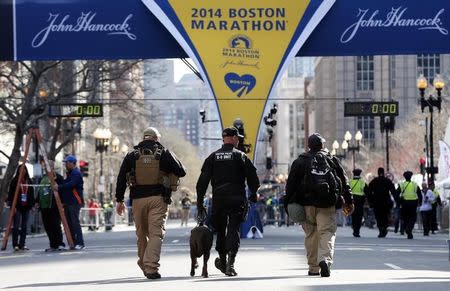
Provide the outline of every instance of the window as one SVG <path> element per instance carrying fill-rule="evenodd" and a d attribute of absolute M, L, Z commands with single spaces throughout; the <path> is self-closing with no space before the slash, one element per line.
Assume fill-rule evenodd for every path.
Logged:
<path fill-rule="evenodd" d="M 374 57 L 372 56 L 358 56 L 357 59 L 356 75 L 357 83 L 357 90 L 360 91 L 367 91 L 374 90 Z"/>
<path fill-rule="evenodd" d="M 375 120 L 373 116 L 358 116 L 357 119 L 357 129 L 360 130 L 363 135 L 363 139 L 362 142 L 370 147 L 375 147 Z"/>
<path fill-rule="evenodd" d="M 417 65 L 418 75 L 422 73 L 427 80 L 432 86 L 433 80 L 436 74 L 440 74 L 440 55 L 438 54 L 422 54 L 417 56 Z"/>

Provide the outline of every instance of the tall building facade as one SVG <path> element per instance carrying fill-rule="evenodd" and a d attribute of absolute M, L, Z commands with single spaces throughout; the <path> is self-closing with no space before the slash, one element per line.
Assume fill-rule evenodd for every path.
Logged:
<path fill-rule="evenodd" d="M 363 143 L 370 148 L 378 148 L 384 146 L 384 140 L 380 128 L 380 117 L 344 117 L 344 101 L 399 101 L 399 115 L 396 119 L 396 128 L 400 128 L 418 108 L 417 100 L 418 92 L 416 85 L 417 78 L 422 72 L 431 84 L 435 74 L 444 73 L 450 65 L 450 55 L 440 55 L 428 54 L 423 55 L 364 56 L 344 57 L 320 57 L 316 59 L 314 84 L 315 88 L 315 122 L 317 131 L 321 132 L 330 141 L 337 140 L 342 142 L 344 135 L 347 130 L 354 134 L 359 130 L 363 133 Z"/>

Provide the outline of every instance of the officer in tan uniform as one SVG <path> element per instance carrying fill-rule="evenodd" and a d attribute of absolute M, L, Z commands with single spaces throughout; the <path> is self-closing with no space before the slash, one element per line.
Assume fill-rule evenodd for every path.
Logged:
<path fill-rule="evenodd" d="M 161 278 L 159 271 L 160 264 L 159 263 L 162 243 L 165 233 L 165 224 L 168 214 L 168 207 L 171 202 L 170 195 L 171 191 L 176 189 L 179 177 L 183 177 L 187 174 L 182 164 L 174 154 L 165 148 L 159 143 L 160 134 L 157 129 L 153 127 L 148 127 L 143 134 L 143 141 L 134 147 L 133 151 L 129 152 L 123 160 L 117 180 L 116 195 L 116 200 L 117 204 L 116 209 L 118 214 L 122 215 L 125 209 L 124 200 L 124 193 L 127 186 L 130 187 L 130 199 L 132 199 L 132 208 L 136 229 L 138 252 L 138 264 L 145 276 L 149 279 L 157 279 Z"/>

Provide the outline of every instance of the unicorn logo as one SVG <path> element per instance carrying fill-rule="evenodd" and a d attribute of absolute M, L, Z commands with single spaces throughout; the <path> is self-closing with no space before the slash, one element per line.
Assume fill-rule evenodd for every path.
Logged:
<path fill-rule="evenodd" d="M 230 41 L 229 45 L 231 48 L 242 49 L 250 49 L 252 46 L 251 40 L 246 36 L 242 35 L 236 35 L 238 36 L 233 36 Z"/>

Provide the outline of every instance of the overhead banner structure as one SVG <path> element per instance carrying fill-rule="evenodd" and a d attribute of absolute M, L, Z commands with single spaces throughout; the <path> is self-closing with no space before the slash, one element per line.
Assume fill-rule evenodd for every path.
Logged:
<path fill-rule="evenodd" d="M 0 0 L 0 60 L 113 59 L 181 58 L 187 55 L 178 43 L 152 13 L 146 9 L 141 0 L 94 0 Z M 425 2 L 420 1 L 374 0 L 341 0 L 336 2 L 299 50 L 296 56 L 328 56 L 437 53 L 450 53 L 450 37 L 448 33 L 450 28 L 450 0 L 436 0 Z M 309 5 L 318 5 L 321 0 L 310 0 Z M 215 30 L 220 31 L 228 28 L 219 25 Z M 290 0 L 294 2 L 309 3 L 305 0 Z M 254 8 L 264 7 L 259 5 Z M 211 25 L 208 29 L 214 29 Z"/>
<path fill-rule="evenodd" d="M 248 0 L 211 0 L 207 1 L 187 0 L 143 0 L 144 3 L 169 31 L 196 64 L 213 95 L 216 99 L 223 127 L 231 126 L 236 119 L 240 118 L 244 124 L 247 142 L 254 146 L 248 154 L 252 158 L 259 127 L 266 101 L 289 61 L 295 55 L 317 25 L 333 5 L 334 0 L 314 1 Z"/>
<path fill-rule="evenodd" d="M 196 63 L 217 102 L 221 116 L 222 125 L 228 126 L 237 118 L 243 119 L 248 141 L 255 146 L 258 129 L 266 101 L 291 58 L 295 56 L 327 56 L 438 53 L 450 53 L 449 19 L 450 0 L 430 0 L 424 6 L 422 1 L 370 0 L 258 0 L 211 0 L 207 1 L 191 0 L 73 0 L 0 0 L 0 60 L 46 60 L 178 58 L 191 57 Z"/>

